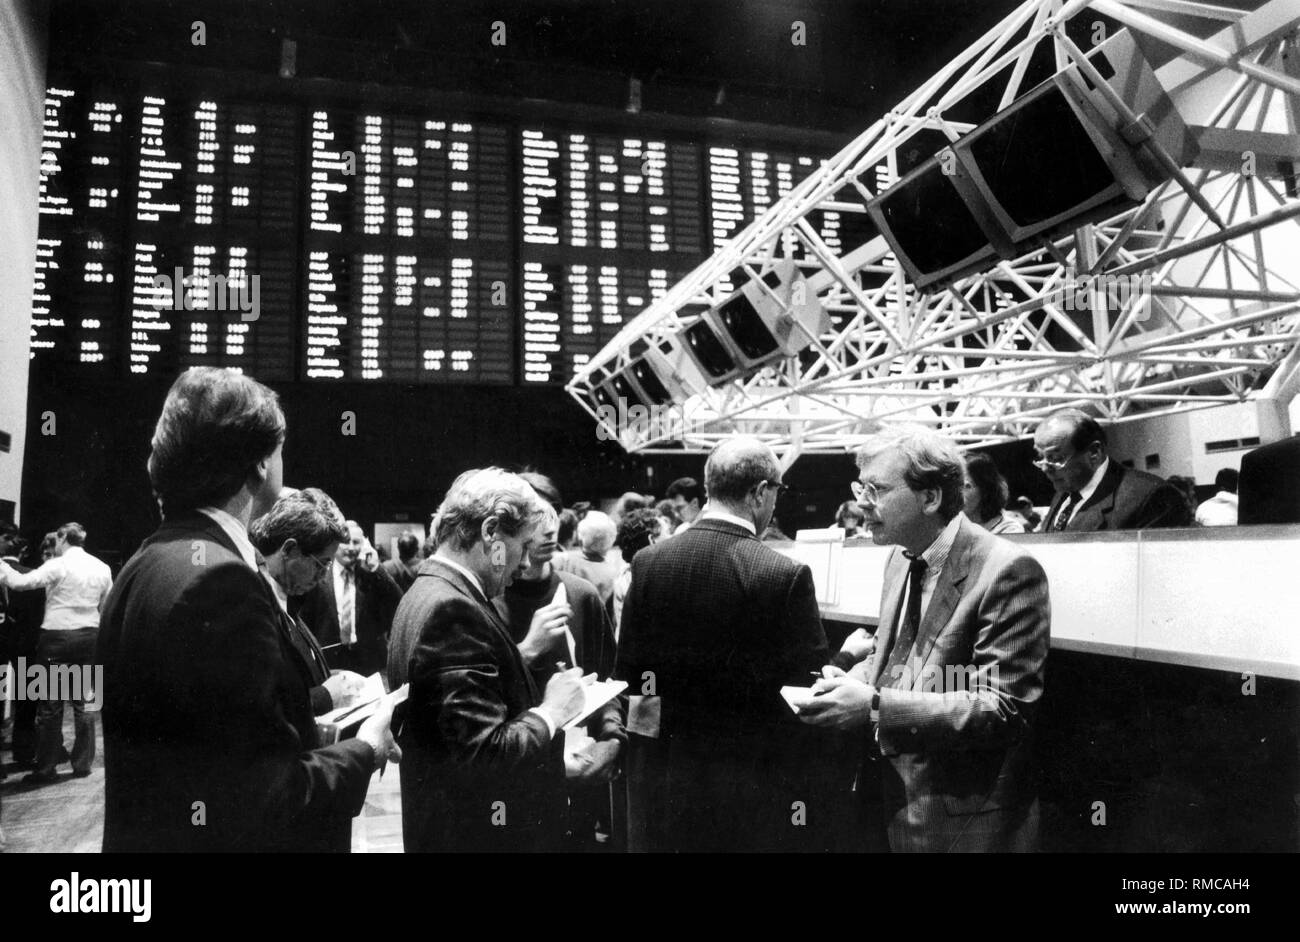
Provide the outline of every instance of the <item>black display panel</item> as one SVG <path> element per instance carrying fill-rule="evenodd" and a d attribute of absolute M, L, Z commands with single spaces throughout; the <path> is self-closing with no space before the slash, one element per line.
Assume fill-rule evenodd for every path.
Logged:
<path fill-rule="evenodd" d="M 734 147 L 682 131 L 628 130 L 449 112 L 398 96 L 384 101 L 371 89 L 333 87 L 325 98 L 314 85 L 137 66 L 107 80 L 87 74 L 53 75 L 47 95 L 32 333 L 33 375 L 43 381 L 60 371 L 108 379 L 173 375 L 191 365 L 233 366 L 267 381 L 564 384 L 640 312 L 815 168 L 821 158 Z M 835 212 L 814 223 L 837 251 Z"/>

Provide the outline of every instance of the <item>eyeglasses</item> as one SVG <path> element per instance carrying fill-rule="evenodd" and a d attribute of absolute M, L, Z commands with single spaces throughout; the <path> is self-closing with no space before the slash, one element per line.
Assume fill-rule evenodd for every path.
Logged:
<path fill-rule="evenodd" d="M 1035 460 L 1032 463 L 1035 467 L 1043 471 L 1058 471 L 1064 468 L 1068 463 L 1069 459 L 1061 460 L 1053 460 L 1044 458 Z"/>
<path fill-rule="evenodd" d="M 874 504 L 879 502 L 882 491 L 873 484 L 869 483 L 865 484 L 859 481 L 855 480 L 850 482 L 850 488 L 855 500 L 859 503 L 866 502 Z M 887 493 L 888 488 L 884 489 Z"/>
<path fill-rule="evenodd" d="M 790 490 L 790 486 L 779 482 L 764 481 L 764 484 L 777 490 L 777 495 L 778 499 L 784 494 Z"/>
<path fill-rule="evenodd" d="M 316 568 L 315 573 L 319 575 L 325 572 L 329 567 L 334 557 L 330 557 L 323 561 L 318 557 L 308 554 L 304 554 L 315 564 Z"/>

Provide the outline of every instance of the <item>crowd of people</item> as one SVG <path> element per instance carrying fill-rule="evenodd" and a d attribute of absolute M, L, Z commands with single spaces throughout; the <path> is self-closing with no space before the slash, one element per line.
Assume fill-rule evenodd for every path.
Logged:
<path fill-rule="evenodd" d="M 662 500 L 629 491 L 606 513 L 583 501 L 566 507 L 555 481 L 539 472 L 478 468 L 459 475 L 432 516 L 429 538 L 403 532 L 389 560 L 321 489 L 285 487 L 281 454 L 288 430 L 275 393 L 239 372 L 195 367 L 173 384 L 154 432 L 147 469 L 163 522 L 117 574 L 85 550 L 86 529 L 69 522 L 50 535 L 48 557 L 34 570 L 20 564 L 25 546 L 12 525 L 0 529 L 0 614 L 7 652 L 48 664 L 103 666 L 103 719 L 105 750 L 105 851 L 346 850 L 374 772 L 399 757 L 406 850 L 558 850 L 609 844 L 622 806 L 627 850 L 1026 850 L 1036 846 L 1037 812 L 1029 741 L 1042 688 L 1051 614 L 1045 573 L 1031 555 L 1001 534 L 1235 523 L 1235 473 L 1220 473 L 1215 496 L 1195 509 L 1177 486 L 1109 458 L 1105 429 L 1085 413 L 1066 409 L 1045 419 L 1034 438 L 1036 465 L 1053 484 L 1054 498 L 1039 522 L 1024 515 L 994 462 L 920 427 L 886 429 L 856 453 L 859 474 L 835 519 L 849 534 L 892 547 L 877 631 L 857 630 L 835 651 L 827 645 L 809 568 L 769 547 L 783 474 L 771 448 L 751 438 L 728 439 L 709 454 L 702 480 L 674 480 Z M 84 698 L 73 698 L 75 740 L 69 753 L 62 740 L 63 700 L 20 701 L 12 739 L 15 762 L 31 766 L 28 784 L 52 784 L 62 761 L 87 776 L 96 744 Z M 360 702 L 374 673 L 406 700 L 383 699 L 350 738 L 325 743 L 316 718 Z M 959 695 L 930 687 L 925 675 L 958 665 L 976 680 Z M 626 682 L 623 694 L 588 703 L 594 679 Z"/>

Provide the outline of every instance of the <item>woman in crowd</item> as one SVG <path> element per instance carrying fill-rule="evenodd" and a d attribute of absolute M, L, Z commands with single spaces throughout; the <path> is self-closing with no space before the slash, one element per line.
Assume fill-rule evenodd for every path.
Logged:
<path fill-rule="evenodd" d="M 964 511 L 969 518 L 994 534 L 1025 533 L 1025 527 L 1015 515 L 1004 513 L 1009 491 L 1007 483 L 992 460 L 986 455 L 974 453 L 966 456 L 966 477 L 964 487 Z"/>

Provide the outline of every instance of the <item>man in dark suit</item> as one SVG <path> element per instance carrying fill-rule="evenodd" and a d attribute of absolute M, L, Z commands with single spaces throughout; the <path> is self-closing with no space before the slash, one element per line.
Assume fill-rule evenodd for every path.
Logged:
<path fill-rule="evenodd" d="M 148 472 L 164 514 L 164 522 L 125 566 L 104 606 L 97 656 L 104 666 L 104 726 L 106 769 L 104 851 L 311 851 L 337 849 L 341 831 L 361 809 L 371 774 L 389 754 L 391 706 L 368 718 L 353 740 L 318 749 L 309 695 L 312 674 L 287 634 L 276 598 L 259 569 L 265 564 L 246 536 L 249 520 L 270 508 L 281 488 L 284 418 L 272 391 L 233 370 L 194 368 L 183 373 L 170 390 L 153 438 Z"/>
<path fill-rule="evenodd" d="M 412 584 L 422 561 L 419 554 L 420 540 L 413 531 L 404 531 L 397 540 L 398 559 L 385 561 L 381 567 L 392 579 L 402 593 L 407 592 Z"/>
<path fill-rule="evenodd" d="M 1295 523 L 1300 522 L 1300 437 L 1291 437 L 1257 448 L 1243 456 L 1238 487 L 1239 525 Z"/>
<path fill-rule="evenodd" d="M 1095 419 L 1078 410 L 1069 409 L 1056 412 L 1043 421 L 1035 432 L 1034 443 L 1037 459 L 1034 463 L 1051 481 L 1056 492 L 1041 532 L 1079 532 L 1192 526 L 1193 510 L 1178 489 L 1157 476 L 1128 468 L 1108 458 L 1105 431 Z"/>
<path fill-rule="evenodd" d="M 800 709 L 806 723 L 869 732 L 857 786 L 867 827 L 884 836 L 891 851 L 1029 851 L 1037 848 L 1038 810 L 1031 756 L 1033 721 L 1042 694 L 1050 628 L 1050 606 L 1045 571 L 1028 553 L 968 520 L 963 513 L 963 461 L 952 442 L 927 429 L 902 427 L 877 435 L 858 455 L 860 478 L 853 489 L 866 514 L 866 524 L 876 544 L 897 546 L 886 567 L 879 629 L 874 652 L 846 672 L 830 665 Z"/>
<path fill-rule="evenodd" d="M 369 568 L 359 560 L 366 541 L 361 527 L 354 521 L 348 520 L 349 540 L 341 543 L 335 554 L 331 572 L 305 596 L 296 614 L 307 624 L 326 653 L 331 668 L 352 671 L 367 676 L 384 669 L 387 659 L 388 638 L 396 609 L 403 592 L 380 566 Z"/>
<path fill-rule="evenodd" d="M 392 685 L 410 682 L 409 698 L 401 715 L 403 836 L 406 851 L 522 852 L 559 850 L 565 819 L 565 774 L 562 727 L 577 716 L 584 699 L 581 668 L 556 671 L 541 691 L 491 601 L 526 566 L 526 554 L 541 517 L 540 502 L 531 487 L 517 476 L 493 467 L 465 472 L 451 486 L 434 521 L 435 554 L 428 559 L 397 610 L 387 668 Z"/>
<path fill-rule="evenodd" d="M 629 783 L 633 794 L 663 794 L 664 807 L 648 817 L 662 817 L 662 830 L 648 834 L 649 850 L 696 851 L 803 849 L 811 832 L 798 826 L 798 802 L 811 800 L 804 773 L 809 767 L 809 746 L 822 738 L 802 729 L 779 693 L 782 685 L 808 686 L 810 673 L 826 661 L 827 649 L 810 570 L 758 542 L 784 486 L 776 459 L 767 445 L 740 437 L 723 443 L 712 451 L 706 467 L 707 509 L 688 530 L 638 552 L 632 562 L 632 580 L 622 613 L 616 676 L 628 681 L 631 694 L 658 696 L 661 765 L 653 764 L 642 773 L 662 781 Z M 812 819 L 826 810 L 804 806 Z"/>
<path fill-rule="evenodd" d="M 45 608 L 45 590 L 16 592 L 0 584 L 0 664 L 6 661 L 11 664 L 12 677 L 16 676 L 19 657 L 28 664 L 36 663 L 38 641 Z M 14 719 L 11 737 L 12 758 L 15 766 L 25 768 L 34 766 L 36 761 L 36 700 L 24 698 L 14 702 Z M 0 522 L 0 559 L 18 573 L 24 574 L 33 571 L 20 562 L 26 544 L 14 524 Z"/>

